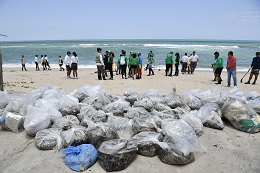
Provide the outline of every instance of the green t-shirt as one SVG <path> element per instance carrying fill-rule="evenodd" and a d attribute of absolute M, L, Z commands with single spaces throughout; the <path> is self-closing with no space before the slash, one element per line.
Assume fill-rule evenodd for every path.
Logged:
<path fill-rule="evenodd" d="M 214 69 L 217 68 L 223 68 L 223 59 L 221 55 L 219 55 L 218 58 L 215 59 L 215 62 Z"/>
<path fill-rule="evenodd" d="M 135 58 L 131 57 L 130 60 L 130 65 L 137 65 L 138 58 L 137 57 Z"/>
<path fill-rule="evenodd" d="M 171 53 L 169 53 L 166 58 L 166 64 L 172 64 L 173 62 L 173 54 Z"/>
<path fill-rule="evenodd" d="M 108 59 L 108 63 L 113 63 L 113 56 L 111 54 Z"/>
<path fill-rule="evenodd" d="M 174 65 L 180 65 L 180 57 L 176 57 L 175 60 L 176 64 Z"/>

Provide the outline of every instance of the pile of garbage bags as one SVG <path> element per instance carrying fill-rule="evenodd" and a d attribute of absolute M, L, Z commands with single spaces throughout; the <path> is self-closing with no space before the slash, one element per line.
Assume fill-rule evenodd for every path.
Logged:
<path fill-rule="evenodd" d="M 54 150 L 66 154 L 65 159 L 65 164 L 74 171 L 81 171 L 86 169 L 95 163 L 97 159 L 102 167 L 107 171 L 119 171 L 127 168 L 136 155 L 140 154 L 147 157 L 153 157 L 157 155 L 161 161 L 167 164 L 188 164 L 195 161 L 195 156 L 194 152 L 204 152 L 207 150 L 199 140 L 199 138 L 203 133 L 204 126 L 216 129 L 223 130 L 225 126 L 223 119 L 227 119 L 236 129 L 250 133 L 255 133 L 260 131 L 260 94 L 256 92 L 238 91 L 238 86 L 231 90 L 224 88 L 218 92 L 216 86 L 212 85 L 210 90 L 200 93 L 200 88 L 194 90 L 190 89 L 178 94 L 174 85 L 170 94 L 159 95 L 159 90 L 155 89 L 148 90 L 141 94 L 134 92 L 132 87 L 128 84 L 122 84 L 130 87 L 123 95 L 115 94 L 107 94 L 101 85 L 95 86 L 85 85 L 69 94 L 65 94 L 63 89 L 61 92 L 58 87 L 52 86 L 42 87 L 27 94 L 23 94 L 18 97 L 9 94 L 5 91 L 0 93 L 0 125 L 3 130 L 10 130 L 17 133 L 26 130 L 27 135 L 35 137 L 35 144 L 37 148 L 47 150 Z"/>

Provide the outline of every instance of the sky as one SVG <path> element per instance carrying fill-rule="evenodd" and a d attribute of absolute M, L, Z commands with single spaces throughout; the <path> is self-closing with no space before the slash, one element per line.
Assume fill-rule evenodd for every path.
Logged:
<path fill-rule="evenodd" d="M 133 0 L 129 1 L 121 0 L 27 0 L 0 0 L 0 34 L 7 35 L 7 37 L 0 36 L 0 41 L 48 40 L 68 40 L 91 39 L 207 39 L 230 40 L 260 40 L 260 0 L 167 0 Z"/>

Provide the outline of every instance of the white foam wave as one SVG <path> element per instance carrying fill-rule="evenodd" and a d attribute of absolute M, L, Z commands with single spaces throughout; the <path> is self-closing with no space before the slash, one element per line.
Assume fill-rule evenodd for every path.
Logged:
<path fill-rule="evenodd" d="M 203 45 L 184 45 L 168 44 L 145 44 L 142 46 L 147 47 L 154 47 L 169 48 L 220 48 L 224 49 L 239 48 L 238 46 L 223 46 L 215 45 L 217 46 Z"/>

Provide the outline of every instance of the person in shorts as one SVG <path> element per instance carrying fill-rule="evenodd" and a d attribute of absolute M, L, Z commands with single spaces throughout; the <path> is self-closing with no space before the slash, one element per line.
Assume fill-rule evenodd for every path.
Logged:
<path fill-rule="evenodd" d="M 41 70 L 39 68 L 38 58 L 38 55 L 35 55 L 35 59 L 36 71 L 37 71 Z"/>
<path fill-rule="evenodd" d="M 219 79 L 218 80 L 218 83 L 215 84 L 221 84 L 222 79 L 221 78 L 221 73 L 223 69 L 223 59 L 221 55 L 220 56 L 218 52 L 216 52 L 214 53 L 215 57 L 215 63 L 214 61 L 213 65 L 215 69 L 214 74 L 215 74 L 215 78 Z"/>
<path fill-rule="evenodd" d="M 58 65 L 59 63 L 60 71 L 64 70 L 62 71 L 66 70 L 62 67 L 63 65 L 63 61 L 61 57 L 62 56 L 59 56 L 59 60 Z"/>
<path fill-rule="evenodd" d="M 70 51 L 68 51 L 66 56 L 65 57 L 64 61 L 66 65 L 67 75 L 67 79 L 68 79 L 72 78 L 70 77 L 71 71 L 71 64 L 69 63 L 71 63 L 70 59 L 70 55 L 71 55 Z"/>
<path fill-rule="evenodd" d="M 23 54 L 21 59 L 22 67 L 22 72 L 24 68 L 26 72 L 27 71 L 28 71 L 25 66 L 25 63 L 24 56 Z"/>
<path fill-rule="evenodd" d="M 76 52 L 73 52 L 73 56 L 71 58 L 71 70 L 73 71 L 73 75 L 74 79 L 78 79 L 78 75 L 77 71 L 78 67 L 78 58 Z"/>
<path fill-rule="evenodd" d="M 199 61 L 199 59 L 198 55 L 194 54 L 197 52 L 193 51 L 193 53 L 190 58 L 190 62 L 191 74 L 193 74 L 197 65 Z"/>
<path fill-rule="evenodd" d="M 260 60 L 259 55 L 260 57 L 260 52 L 256 52 L 256 57 L 253 58 L 251 65 L 251 70 L 252 68 L 251 72 L 248 82 L 244 83 L 246 84 L 250 84 L 250 83 L 251 80 L 254 74 L 255 78 L 255 79 L 253 83 L 252 82 L 253 86 L 256 82 L 258 78 L 260 66 Z"/>
<path fill-rule="evenodd" d="M 187 53 L 184 54 L 186 55 L 182 57 L 182 74 L 186 73 L 189 59 L 187 55 Z"/>

